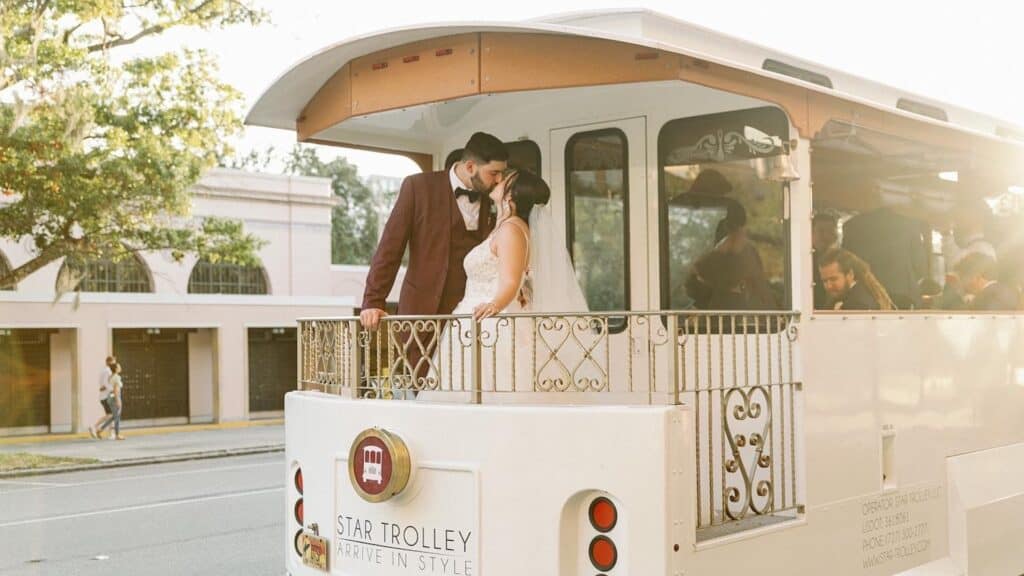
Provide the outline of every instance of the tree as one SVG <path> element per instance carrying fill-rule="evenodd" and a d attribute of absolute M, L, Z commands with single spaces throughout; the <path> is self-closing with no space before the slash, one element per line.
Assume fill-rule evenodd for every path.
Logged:
<path fill-rule="evenodd" d="M 226 168 L 256 172 L 267 172 L 271 170 L 271 166 L 277 158 L 274 147 L 271 146 L 262 151 L 253 149 L 246 154 L 242 156 L 237 155 L 230 158 L 224 158 L 220 160 L 220 166 Z"/>
<path fill-rule="evenodd" d="M 258 24 L 267 16 L 242 0 L 71 0 L 4 0 L 0 13 L 0 236 L 16 240 L 31 238 L 34 247 L 31 259 L 0 276 L 0 285 L 15 283 L 61 257 L 73 266 L 101 259 L 121 260 L 135 252 L 166 250 L 179 261 L 188 252 L 209 260 L 251 264 L 262 241 L 243 232 L 240 222 L 216 218 L 191 219 L 189 190 L 203 172 L 229 153 L 228 140 L 241 129 L 239 92 L 217 79 L 215 63 L 203 51 L 184 51 L 144 57 L 122 55 L 124 47 L 174 28 L 193 26 L 211 30 L 241 23 Z"/>
<path fill-rule="evenodd" d="M 339 202 L 332 211 L 332 264 L 368 264 L 376 248 L 380 224 L 373 192 L 358 176 L 357 168 L 341 156 L 327 162 L 322 160 L 315 149 L 296 145 L 288 156 L 285 169 L 287 173 L 330 178 L 332 189 Z"/>

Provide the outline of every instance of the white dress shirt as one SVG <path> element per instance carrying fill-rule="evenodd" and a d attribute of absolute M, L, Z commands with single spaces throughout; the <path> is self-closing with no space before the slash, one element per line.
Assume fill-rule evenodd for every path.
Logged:
<path fill-rule="evenodd" d="M 475 202 L 471 202 L 466 196 L 461 196 L 457 198 L 457 205 L 464 219 L 465 224 L 467 231 L 476 231 L 479 226 L 479 219 L 481 203 L 479 199 Z M 456 173 L 456 164 L 450 168 L 449 175 L 453 193 L 459 188 L 464 188 L 471 191 L 473 186 L 464 184 Z"/>

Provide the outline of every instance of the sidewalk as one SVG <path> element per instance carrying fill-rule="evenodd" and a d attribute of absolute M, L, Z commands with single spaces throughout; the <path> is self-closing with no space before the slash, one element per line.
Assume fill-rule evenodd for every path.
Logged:
<path fill-rule="evenodd" d="M 92 459 L 96 462 L 0 472 L 0 478 L 36 475 L 57 472 L 146 464 L 279 451 L 284 450 L 284 429 L 282 420 L 270 420 L 206 425 L 190 425 L 156 428 L 122 430 L 125 441 L 95 440 L 84 434 L 0 438 L 0 454 L 28 453 L 41 456 Z"/>

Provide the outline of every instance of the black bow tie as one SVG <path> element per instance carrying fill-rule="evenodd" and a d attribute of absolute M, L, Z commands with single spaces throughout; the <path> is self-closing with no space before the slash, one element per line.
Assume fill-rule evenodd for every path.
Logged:
<path fill-rule="evenodd" d="M 460 187 L 455 190 L 455 197 L 457 201 L 460 196 L 466 196 L 471 203 L 476 203 L 480 197 L 480 193 L 472 190 L 465 189 Z"/>

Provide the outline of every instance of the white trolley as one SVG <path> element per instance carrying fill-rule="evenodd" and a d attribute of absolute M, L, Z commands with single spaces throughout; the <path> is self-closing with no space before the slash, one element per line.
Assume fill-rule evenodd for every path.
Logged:
<path fill-rule="evenodd" d="M 246 123 L 295 130 L 300 141 L 404 154 L 425 170 L 442 170 L 472 132 L 485 130 L 508 142 L 513 164 L 536 172 L 551 184 L 553 205 L 593 313 L 502 317 L 497 323 L 520 326 L 533 337 L 511 343 L 507 331 L 455 317 L 389 317 L 375 333 L 363 330 L 354 316 L 300 320 L 298 391 L 286 395 L 288 481 L 287 568 L 292 575 L 629 575 L 1015 575 L 1024 572 L 1024 319 L 1016 312 L 976 313 L 924 309 L 861 313 L 814 309 L 811 214 L 828 209 L 845 217 L 889 205 L 935 229 L 961 197 L 984 198 L 1006 231 L 1020 222 L 1024 177 L 1024 132 L 1002 121 L 875 83 L 647 11 L 614 11 L 576 14 L 519 24 L 471 23 L 427 25 L 377 33 L 332 45 L 289 68 L 257 101 Z M 694 310 L 684 283 L 689 267 L 710 244 L 730 200 L 698 198 L 687 192 L 697 176 L 711 168 L 732 182 L 732 200 L 743 204 L 778 306 L 762 311 Z M 408 371 L 404 334 L 432 327 L 458 329 L 464 372 L 436 362 L 419 371 Z M 944 265 L 937 238 L 923 275 L 941 282 Z M 304 543 L 327 549 L 326 562 L 303 560 Z M 431 393 L 411 401 L 410 388 Z"/>

